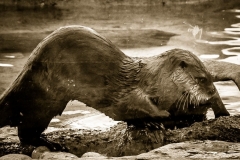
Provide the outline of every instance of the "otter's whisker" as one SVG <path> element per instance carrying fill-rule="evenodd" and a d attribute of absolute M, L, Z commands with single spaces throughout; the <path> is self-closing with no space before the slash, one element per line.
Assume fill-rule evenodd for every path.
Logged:
<path fill-rule="evenodd" d="M 186 108 L 188 111 L 190 97 L 190 93 L 188 91 L 187 98 L 187 103 L 185 104 L 187 104 Z"/>
<path fill-rule="evenodd" d="M 195 98 L 196 108 L 198 105 L 198 96 L 196 94 Z"/>
<path fill-rule="evenodd" d="M 196 99 L 196 107 L 200 106 L 199 105 L 199 96 L 197 94 Z"/>
<path fill-rule="evenodd" d="M 190 95 L 190 104 L 191 104 L 195 103 L 193 102 L 193 98 L 194 96 L 189 93 Z"/>
<path fill-rule="evenodd" d="M 192 100 L 191 105 L 192 103 L 195 109 L 195 101 L 193 96 L 191 96 L 191 102 Z"/>
<path fill-rule="evenodd" d="M 179 105 L 179 104 L 181 100 L 183 97 L 183 95 L 181 95 L 177 102 L 176 106 L 178 109 Z"/>
<path fill-rule="evenodd" d="M 199 105 L 202 101 L 202 97 L 203 99 L 202 95 L 199 95 Z"/>
<path fill-rule="evenodd" d="M 186 92 L 185 91 L 184 96 L 182 100 L 183 102 L 182 107 L 183 111 L 185 109 L 185 105 L 187 97 L 188 92 Z"/>
<path fill-rule="evenodd" d="M 191 96 L 189 92 L 188 91 L 187 102 L 187 110 L 189 107 L 190 102 L 190 98 Z"/>
<path fill-rule="evenodd" d="M 182 94 L 180 98 L 179 97 L 178 101 L 176 105 L 176 107 L 179 111 L 181 103 L 181 102 L 184 97 L 184 94 Z"/>
<path fill-rule="evenodd" d="M 187 101 L 188 101 L 188 91 L 185 96 L 185 100 L 183 106 L 183 112 L 185 110 L 185 106 Z M 187 107 L 186 106 L 186 108 L 187 108 Z"/>
<path fill-rule="evenodd" d="M 187 97 L 188 92 L 185 92 L 183 95 L 182 100 L 181 98 L 182 109 L 184 112 L 185 108 L 185 105 Z M 179 106 L 179 108 L 180 108 L 180 107 Z"/>
<path fill-rule="evenodd" d="M 197 105 L 197 101 L 196 96 L 193 96 L 193 99 L 194 107 L 198 106 Z"/>
<path fill-rule="evenodd" d="M 200 97 L 201 96 L 197 95 L 197 106 L 199 106 L 200 102 Z"/>
<path fill-rule="evenodd" d="M 178 107 L 178 111 L 180 109 L 185 97 L 187 93 L 186 91 L 184 94 L 183 93 L 179 100 Z"/>

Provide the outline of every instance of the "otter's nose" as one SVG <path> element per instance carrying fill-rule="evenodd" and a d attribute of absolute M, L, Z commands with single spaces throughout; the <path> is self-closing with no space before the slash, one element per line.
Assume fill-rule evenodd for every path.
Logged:
<path fill-rule="evenodd" d="M 209 89 L 208 94 L 213 95 L 214 94 L 216 90 L 215 91 L 215 87 L 211 88 L 210 87 L 210 91 Z"/>

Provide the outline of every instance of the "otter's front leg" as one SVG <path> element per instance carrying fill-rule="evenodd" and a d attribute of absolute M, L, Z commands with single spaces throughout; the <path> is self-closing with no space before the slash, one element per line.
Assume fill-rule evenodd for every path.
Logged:
<path fill-rule="evenodd" d="M 114 108 L 114 112 L 116 116 L 116 117 L 113 118 L 116 120 L 120 120 L 127 121 L 133 119 L 149 119 L 147 118 L 154 119 L 159 119 L 166 118 L 170 116 L 170 113 L 159 106 L 158 106 L 154 104 L 153 103 L 150 98 L 149 95 L 145 94 L 141 89 L 136 89 L 127 94 L 129 95 L 118 99 L 118 101 L 115 107 L 111 107 Z"/>
<path fill-rule="evenodd" d="M 230 80 L 234 81 L 238 87 L 240 91 L 240 65 L 235 64 L 221 61 L 211 60 L 204 60 L 203 62 L 206 67 L 212 76 L 214 81 L 214 82 L 221 81 L 225 81 Z"/>
<path fill-rule="evenodd" d="M 217 93 L 217 89 L 216 92 L 214 96 L 209 100 L 210 102 L 210 108 L 212 108 L 214 112 L 215 116 L 215 118 L 217 118 L 221 116 L 228 116 L 230 115 L 226 108 L 225 107 L 220 97 L 218 91 Z"/>

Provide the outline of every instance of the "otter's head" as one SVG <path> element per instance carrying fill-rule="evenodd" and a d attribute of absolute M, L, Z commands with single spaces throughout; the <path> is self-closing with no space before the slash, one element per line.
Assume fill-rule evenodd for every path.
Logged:
<path fill-rule="evenodd" d="M 179 49 L 174 49 L 168 51 L 157 57 L 153 57 L 146 62 L 146 72 L 143 85 L 144 90 L 149 96 L 151 103 L 161 110 L 166 110 L 173 114 L 205 114 L 210 105 L 207 105 L 209 99 L 215 95 L 216 91 L 215 87 L 213 83 L 212 77 L 198 57 L 188 51 Z"/>
<path fill-rule="evenodd" d="M 199 59 L 199 58 L 192 53 L 188 51 L 182 50 L 177 50 L 177 52 L 167 55 L 169 56 L 169 60 L 172 65 L 171 70 L 172 73 L 170 77 L 172 81 L 177 87 L 177 91 L 178 95 L 176 100 L 174 104 L 175 110 L 179 110 L 179 113 L 184 113 L 188 112 L 189 113 L 202 114 L 206 112 L 209 105 L 207 105 L 209 99 L 210 99 L 215 95 L 216 91 L 215 87 L 213 83 L 212 77 L 203 64 Z"/>

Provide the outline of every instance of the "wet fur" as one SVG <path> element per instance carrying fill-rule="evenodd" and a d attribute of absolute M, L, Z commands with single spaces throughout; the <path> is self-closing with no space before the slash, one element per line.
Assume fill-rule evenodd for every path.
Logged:
<path fill-rule="evenodd" d="M 188 111 L 188 108 L 182 108 L 177 104 L 188 103 L 183 97 L 184 87 L 173 78 L 177 68 L 182 68 L 180 64 L 184 61 L 189 64 L 194 60 L 193 65 L 199 66 L 199 70 L 203 70 L 208 74 L 202 63 L 190 52 L 178 49 L 172 50 L 158 56 L 146 58 L 133 58 L 129 57 L 124 54 L 108 40 L 89 28 L 78 26 L 60 28 L 51 34 L 42 41 L 35 49 L 32 53 L 27 63 L 18 77 L 8 90 L 2 96 L 0 102 L 0 126 L 10 125 L 18 127 L 20 140 L 24 142 L 29 143 L 40 137 L 41 133 L 45 130 L 53 117 L 62 113 L 67 103 L 71 100 L 78 100 L 96 109 L 101 111 L 110 117 L 116 120 L 130 121 L 135 119 L 154 118 L 164 118 L 169 117 L 169 111 L 172 116 L 185 115 L 194 115 L 194 113 L 202 115 L 206 115 L 206 108 Z M 217 93 L 215 97 L 218 106 L 214 105 L 216 112 L 220 115 L 224 115 L 228 114 Z M 209 83 L 212 87 L 212 79 Z"/>

